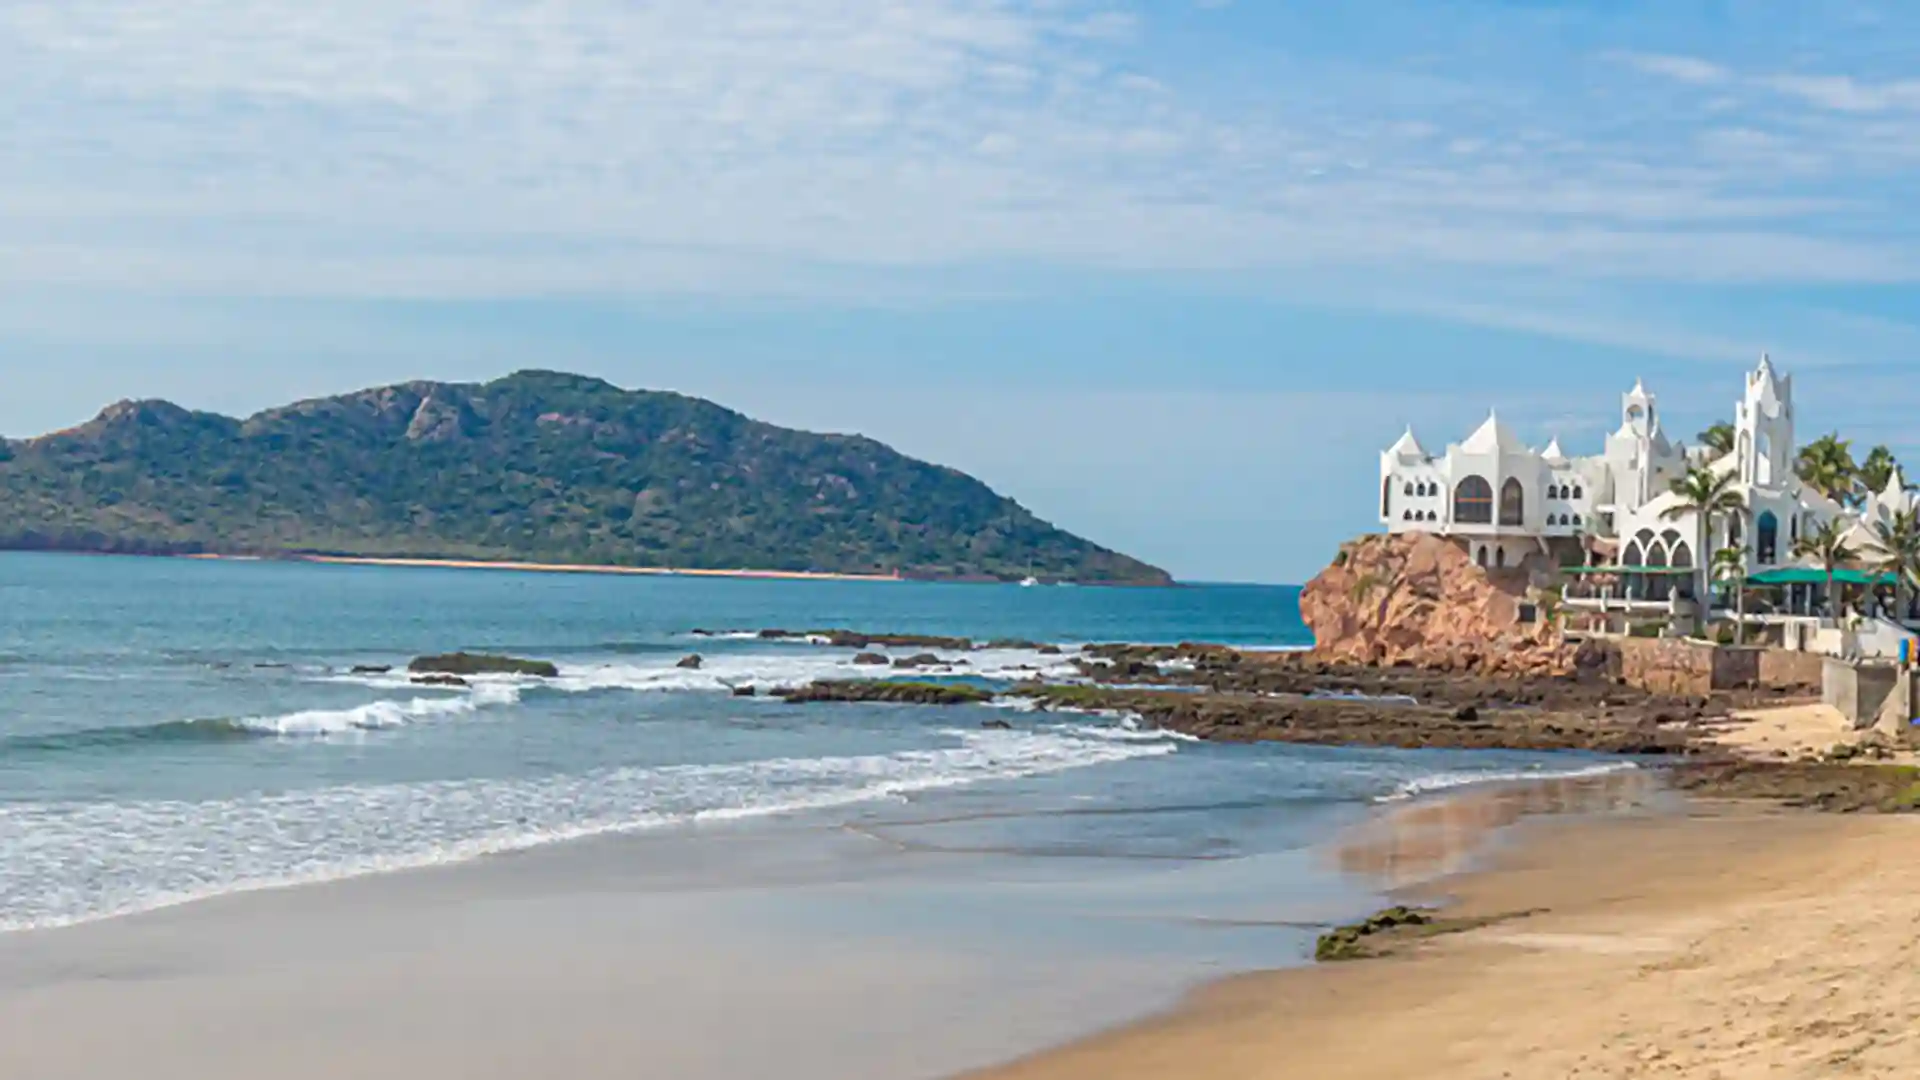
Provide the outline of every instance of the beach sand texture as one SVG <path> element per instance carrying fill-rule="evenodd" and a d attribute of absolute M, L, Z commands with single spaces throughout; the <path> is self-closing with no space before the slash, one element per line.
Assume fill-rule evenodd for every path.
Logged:
<path fill-rule="evenodd" d="M 1459 913 L 1493 917 L 1491 926 L 1426 941 L 1385 959 L 1246 977 L 1206 990 L 1166 1018 L 982 1074 L 978 1080 L 1123 1080 L 1127 1078 L 1377 1080 L 1540 1080 L 1662 1077 L 1680 1080 L 1920 1076 L 1920 820 L 1752 814 L 1542 825 L 1493 872 L 1458 881 Z"/>

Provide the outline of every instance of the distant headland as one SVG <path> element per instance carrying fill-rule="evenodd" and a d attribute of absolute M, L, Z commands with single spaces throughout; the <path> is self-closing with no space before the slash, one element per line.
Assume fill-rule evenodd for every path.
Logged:
<path fill-rule="evenodd" d="M 870 438 L 781 429 L 701 399 L 665 392 L 627 390 L 584 376 L 529 370 L 483 384 L 413 382 L 277 407 L 242 420 L 155 401 L 119 402 L 78 427 L 27 440 L 0 440 L 0 549 L 167 555 L 247 556 L 572 570 L 1141 585 L 1172 585 L 1168 572 L 1055 527 L 970 475 L 908 457 Z"/>

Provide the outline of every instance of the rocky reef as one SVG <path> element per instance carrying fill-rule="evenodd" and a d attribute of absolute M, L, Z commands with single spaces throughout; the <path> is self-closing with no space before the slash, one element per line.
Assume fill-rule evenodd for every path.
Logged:
<path fill-rule="evenodd" d="M 409 672 L 416 675 L 433 674 L 464 676 L 487 674 L 503 674 L 553 678 L 560 675 L 556 665 L 548 661 L 528 659 L 499 655 L 456 652 L 456 653 L 416 657 L 408 665 Z"/>
<path fill-rule="evenodd" d="M 794 703 L 849 702 L 869 702 L 947 706 L 989 703 L 995 696 L 991 691 L 971 685 L 905 681 L 849 681 L 816 681 L 805 686 L 776 691 L 777 696 Z"/>

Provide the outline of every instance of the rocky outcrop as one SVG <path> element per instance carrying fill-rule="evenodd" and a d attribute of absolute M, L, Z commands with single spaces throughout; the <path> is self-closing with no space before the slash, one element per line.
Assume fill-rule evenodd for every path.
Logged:
<path fill-rule="evenodd" d="M 552 662 L 496 655 L 459 652 L 450 654 L 417 657 L 410 662 L 408 670 L 414 674 L 435 673 L 462 676 L 485 674 L 503 674 L 555 678 L 560 673 Z"/>
<path fill-rule="evenodd" d="M 932 705 L 984 704 L 991 701 L 995 695 L 990 691 L 970 685 L 896 681 L 817 681 L 802 687 L 776 690 L 777 696 L 794 703 L 847 702 L 869 702 Z"/>
<path fill-rule="evenodd" d="M 1573 674 L 1582 657 L 1546 619 L 1530 625 L 1520 622 L 1523 586 L 1495 580 L 1454 543 L 1427 534 L 1369 535 L 1345 544 L 1333 564 L 1302 589 L 1301 616 L 1316 637 L 1315 653 L 1330 662 L 1390 666 L 1405 666 L 1513 677 Z"/>
<path fill-rule="evenodd" d="M 690 654 L 677 662 L 676 667 L 680 669 L 697 670 L 703 666 L 703 657 L 698 654 Z"/>

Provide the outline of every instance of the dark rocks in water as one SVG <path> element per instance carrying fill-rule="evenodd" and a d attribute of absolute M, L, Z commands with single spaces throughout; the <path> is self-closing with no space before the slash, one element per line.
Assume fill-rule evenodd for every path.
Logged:
<path fill-rule="evenodd" d="M 288 669 L 292 666 L 286 663 L 276 662 L 257 662 L 252 666 L 257 669 L 268 670 L 283 670 Z"/>
<path fill-rule="evenodd" d="M 818 629 L 798 632 L 781 629 L 766 629 L 759 632 L 759 637 L 766 640 L 815 640 L 832 647 L 864 650 L 874 646 L 900 648 L 942 649 L 952 651 L 965 651 L 974 647 L 971 639 L 933 635 L 878 633 L 871 633 L 841 629 Z"/>
<path fill-rule="evenodd" d="M 413 674 L 410 681 L 416 685 L 452 687 L 470 687 L 468 680 L 457 675 L 442 673 Z"/>
<path fill-rule="evenodd" d="M 691 636 L 701 638 L 709 638 L 715 635 L 709 630 L 701 628 L 696 628 L 690 631 Z"/>
<path fill-rule="evenodd" d="M 981 722 L 982 729 L 991 730 L 1012 730 L 1013 726 L 1010 722 L 1000 719 L 991 719 Z"/>
<path fill-rule="evenodd" d="M 1042 655 L 1046 655 L 1055 656 L 1060 655 L 1064 652 L 1059 646 L 1051 644 L 1041 644 L 1035 651 Z"/>
<path fill-rule="evenodd" d="M 351 668 L 350 673 L 356 675 L 374 675 L 387 674 L 392 671 L 391 665 L 356 665 Z"/>
<path fill-rule="evenodd" d="M 696 670 L 701 668 L 704 662 L 702 657 L 698 654 L 690 654 L 676 664 L 676 668 L 683 669 Z"/>
<path fill-rule="evenodd" d="M 758 692 L 756 687 L 752 685 L 743 685 L 741 686 L 736 686 L 731 689 L 732 696 L 737 697 L 756 697 Z"/>
<path fill-rule="evenodd" d="M 934 666 L 940 666 L 945 663 L 940 656 L 930 653 L 921 653 L 909 657 L 897 658 L 892 661 L 892 666 L 896 668 L 914 668 Z"/>
<path fill-rule="evenodd" d="M 552 662 L 497 655 L 458 653 L 417 657 L 410 662 L 408 670 L 415 673 L 437 673 L 467 676 L 482 674 L 505 674 L 552 678 L 559 676 L 558 668 Z"/>
<path fill-rule="evenodd" d="M 776 691 L 777 696 L 794 703 L 839 702 L 866 702 L 937 705 L 985 704 L 993 699 L 993 693 L 980 687 L 905 681 L 851 681 L 817 681 L 803 687 Z"/>
<path fill-rule="evenodd" d="M 863 666 L 887 666 L 890 662 L 889 658 L 882 654 L 870 652 L 861 652 L 852 659 L 853 664 Z"/>
<path fill-rule="evenodd" d="M 1002 638 L 989 641 L 982 648 L 993 650 L 1016 650 L 1035 651 L 1042 648 L 1041 644 L 1030 640 L 1010 638 Z"/>

